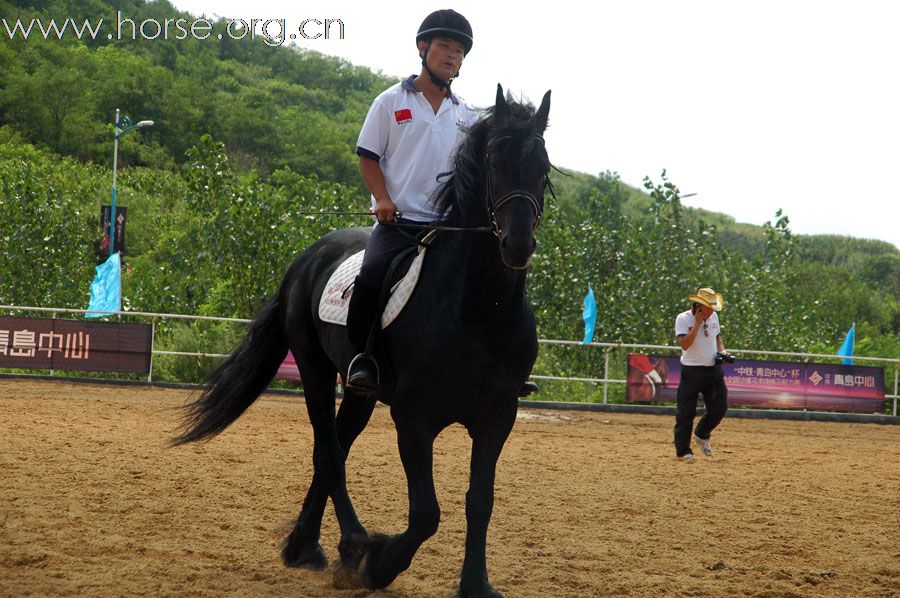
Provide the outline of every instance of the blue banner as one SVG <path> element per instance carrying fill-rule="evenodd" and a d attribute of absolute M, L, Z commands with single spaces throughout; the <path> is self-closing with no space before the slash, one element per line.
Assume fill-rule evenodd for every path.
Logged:
<path fill-rule="evenodd" d="M 852 356 L 854 351 L 855 331 L 855 323 L 853 323 L 847 334 L 843 342 L 836 355 L 843 357 L 848 357 Z M 842 360 L 844 365 L 853 365 L 853 358 L 846 358 Z"/>
<path fill-rule="evenodd" d="M 585 332 L 582 344 L 587 344 L 592 342 L 596 325 L 597 315 L 597 307 L 594 295 L 590 284 L 589 289 L 583 303 L 583 318 L 585 326 Z"/>
<path fill-rule="evenodd" d="M 96 267 L 96 276 L 90 287 L 90 302 L 87 310 L 111 311 L 115 312 L 121 310 L 121 276 L 120 253 L 114 253 L 107 261 Z M 110 314 L 89 312 L 84 317 L 102 317 Z"/>

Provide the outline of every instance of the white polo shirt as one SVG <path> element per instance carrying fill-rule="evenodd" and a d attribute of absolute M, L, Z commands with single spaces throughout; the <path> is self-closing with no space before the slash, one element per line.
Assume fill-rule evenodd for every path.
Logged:
<path fill-rule="evenodd" d="M 707 337 L 702 329 L 698 331 L 692 344 L 687 350 L 683 349 L 680 360 L 682 365 L 693 366 L 715 366 L 715 356 L 718 350 L 717 345 L 717 338 L 721 332 L 719 320 L 714 311 L 707 321 Z M 676 336 L 687 335 L 696 323 L 696 317 L 688 310 L 678 315 L 675 322 L 675 330 Z"/>
<path fill-rule="evenodd" d="M 405 218 L 417 221 L 433 221 L 439 216 L 433 202 L 439 185 L 447 181 L 445 176 L 438 182 L 438 175 L 451 172 L 456 150 L 470 128 L 478 120 L 478 113 L 451 93 L 444 98 L 436 114 L 427 99 L 415 87 L 412 76 L 386 90 L 375 99 L 369 110 L 358 139 L 357 154 L 378 160 L 385 179 L 387 190 L 392 200 Z"/>

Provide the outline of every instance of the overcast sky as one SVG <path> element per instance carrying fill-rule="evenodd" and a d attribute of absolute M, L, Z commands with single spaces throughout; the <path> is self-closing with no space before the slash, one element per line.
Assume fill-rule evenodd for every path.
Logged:
<path fill-rule="evenodd" d="M 297 32 L 303 19 L 340 19 L 344 24 L 344 39 L 296 40 L 298 44 L 400 78 L 420 70 L 414 39 L 420 22 L 433 9 L 452 7 L 471 20 L 475 42 L 453 90 L 476 106 L 492 105 L 497 82 L 537 103 L 547 89 L 553 89 L 547 145 L 554 164 L 595 175 L 606 170 L 618 172 L 624 181 L 639 188 L 645 174 L 658 179 L 663 168 L 684 194 L 697 193 L 684 203 L 728 214 L 740 222 L 763 224 L 781 207 L 790 218 L 793 232 L 803 234 L 838 234 L 889 241 L 900 248 L 900 187 L 895 180 L 900 164 L 900 39 L 900 3 L 873 0 L 807 1 L 635 0 L 591 3 L 562 0 L 542 3 L 397 1 L 393 2 L 297 1 L 173 0 L 176 7 L 194 14 L 244 19 L 286 19 L 288 33 Z M 311 21 L 303 31 L 315 35 L 318 26 Z"/>

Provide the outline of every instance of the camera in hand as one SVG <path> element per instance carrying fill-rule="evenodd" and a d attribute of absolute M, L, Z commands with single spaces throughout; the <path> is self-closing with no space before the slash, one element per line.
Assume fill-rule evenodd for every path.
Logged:
<path fill-rule="evenodd" d="M 715 358 L 715 363 L 718 365 L 724 362 L 730 364 L 735 362 L 735 358 L 730 354 L 726 352 L 717 352 Z"/>

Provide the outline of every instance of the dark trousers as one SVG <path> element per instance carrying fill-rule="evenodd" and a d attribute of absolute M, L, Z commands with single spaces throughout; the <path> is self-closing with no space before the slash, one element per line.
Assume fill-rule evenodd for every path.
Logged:
<path fill-rule="evenodd" d="M 706 411 L 693 432 L 702 439 L 708 439 L 727 411 L 727 389 L 725 384 L 723 369 L 719 366 L 682 366 L 680 382 L 677 393 L 677 402 L 676 421 L 674 429 L 674 439 L 677 457 L 680 457 L 691 452 L 690 444 L 693 421 L 696 415 L 698 394 L 703 394 Z"/>
<path fill-rule="evenodd" d="M 363 283 L 373 288 L 380 289 L 382 281 L 393 258 L 404 249 L 409 247 L 415 243 L 410 237 L 418 233 L 420 229 L 399 227 L 391 224 L 376 226 L 368 240 L 359 276 Z M 398 223 L 411 223 L 411 221 L 399 218 Z"/>
<path fill-rule="evenodd" d="M 348 309 L 347 329 L 349 340 L 357 352 L 365 351 L 368 339 L 376 318 L 380 316 L 378 301 L 382 282 L 393 259 L 403 250 L 414 244 L 410 237 L 420 231 L 412 228 L 404 229 L 407 234 L 398 227 L 391 225 L 380 225 L 375 227 L 367 243 L 361 268 L 355 282 Z M 400 223 L 413 221 L 399 219 Z"/>

